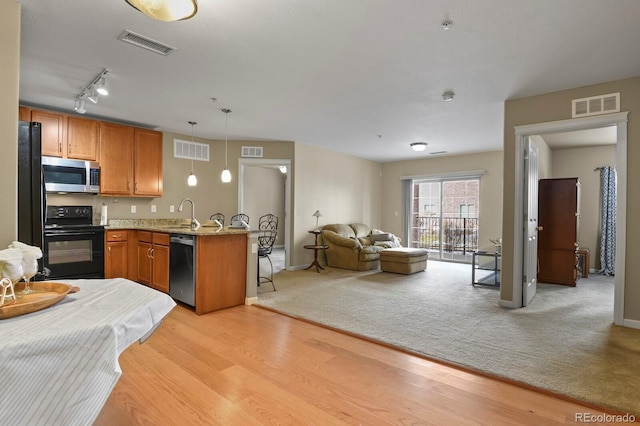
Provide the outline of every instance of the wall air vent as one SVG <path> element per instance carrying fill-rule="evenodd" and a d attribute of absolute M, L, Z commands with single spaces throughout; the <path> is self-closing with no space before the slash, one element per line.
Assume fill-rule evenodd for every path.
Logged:
<path fill-rule="evenodd" d="M 209 161 L 209 145 L 205 144 L 182 140 L 174 139 L 174 158 L 178 158 L 185 159 L 201 161 Z"/>
<path fill-rule="evenodd" d="M 118 37 L 118 40 L 143 48 L 162 55 L 166 56 L 177 49 L 175 48 L 135 33 L 128 30 L 124 30 Z"/>
<path fill-rule="evenodd" d="M 263 147 L 257 147 L 243 146 L 242 149 L 242 157 L 258 158 L 262 158 L 263 156 Z"/>
<path fill-rule="evenodd" d="M 620 93 L 609 94 L 580 99 L 572 100 L 572 118 L 619 112 L 620 110 Z"/>

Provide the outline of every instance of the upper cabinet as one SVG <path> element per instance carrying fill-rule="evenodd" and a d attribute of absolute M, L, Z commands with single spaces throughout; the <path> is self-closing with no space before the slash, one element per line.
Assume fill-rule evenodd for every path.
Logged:
<path fill-rule="evenodd" d="M 134 134 L 135 138 L 134 143 L 134 175 L 135 179 L 134 188 L 134 194 L 141 196 L 161 196 L 163 191 L 163 136 L 161 132 L 151 130 L 136 128 Z"/>
<path fill-rule="evenodd" d="M 162 151 L 162 133 L 155 131 L 111 123 L 101 122 L 100 127 L 101 194 L 106 195 L 158 197 L 162 195 L 163 186 Z"/>
<path fill-rule="evenodd" d="M 64 138 L 65 134 L 64 129 L 65 131 L 66 116 L 64 114 L 37 110 L 31 110 L 31 121 L 41 123 L 41 133 L 42 155 L 60 157 L 64 156 L 66 143 Z"/>
<path fill-rule="evenodd" d="M 127 196 L 132 194 L 133 174 L 132 164 L 133 158 L 134 131 L 133 127 L 113 123 L 100 122 L 100 155 L 101 177 L 100 192 L 104 195 L 122 195 Z"/>
<path fill-rule="evenodd" d="M 27 110 L 20 109 L 20 118 L 42 123 L 41 129 L 42 155 L 94 161 L 98 160 L 98 141 L 99 121 L 77 117 L 55 112 L 36 110 L 31 110 L 29 119 Z"/>
<path fill-rule="evenodd" d="M 99 122 L 95 120 L 72 116 L 68 116 L 67 121 L 67 148 L 66 153 L 68 158 L 73 158 L 85 160 L 97 161 L 99 157 L 98 153 L 99 145 Z"/>

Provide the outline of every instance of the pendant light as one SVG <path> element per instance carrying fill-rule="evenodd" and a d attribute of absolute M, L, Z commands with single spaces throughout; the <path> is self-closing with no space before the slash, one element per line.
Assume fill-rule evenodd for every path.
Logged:
<path fill-rule="evenodd" d="M 225 113 L 225 167 L 221 174 L 221 180 L 223 183 L 227 183 L 231 181 L 232 177 L 227 165 L 228 149 L 228 114 L 233 111 L 227 108 L 220 110 Z"/>
<path fill-rule="evenodd" d="M 197 178 L 194 173 L 193 168 L 193 157 L 191 160 L 191 173 L 189 174 L 187 182 L 188 186 L 196 186 L 197 184 Z M 194 141 L 194 126 L 198 123 L 194 121 L 190 121 L 188 122 L 192 127 L 192 144 Z"/>

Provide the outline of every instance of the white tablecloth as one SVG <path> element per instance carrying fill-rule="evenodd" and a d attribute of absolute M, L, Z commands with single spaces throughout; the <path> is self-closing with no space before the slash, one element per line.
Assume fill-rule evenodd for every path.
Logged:
<path fill-rule="evenodd" d="M 80 291 L 66 296 L 63 300 L 44 310 L 0 321 L 0 425 L 90 425 L 99 414 L 121 374 L 118 357 L 132 343 L 148 337 L 175 305 L 174 300 L 165 294 L 125 279 L 103 280 L 69 280 L 63 282 L 80 287 Z"/>

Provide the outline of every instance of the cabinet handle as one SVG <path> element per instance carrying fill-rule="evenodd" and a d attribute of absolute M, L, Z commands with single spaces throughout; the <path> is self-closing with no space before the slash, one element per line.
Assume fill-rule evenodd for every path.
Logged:
<path fill-rule="evenodd" d="M 138 191 L 138 182 L 135 182 L 135 191 Z"/>
<path fill-rule="evenodd" d="M 154 259 L 154 250 L 152 247 L 150 250 L 150 258 L 153 259 Z"/>
<path fill-rule="evenodd" d="M 131 188 L 130 182 L 128 180 L 127 185 L 127 189 L 130 190 Z"/>
<path fill-rule="evenodd" d="M 111 254 L 111 248 L 109 245 L 108 249 L 108 253 Z"/>
<path fill-rule="evenodd" d="M 72 144 L 70 143 L 69 142 L 67 146 L 68 148 L 68 154 L 71 154 L 72 152 Z"/>
<path fill-rule="evenodd" d="M 62 143 L 63 142 L 59 141 L 59 151 L 62 155 Z"/>

